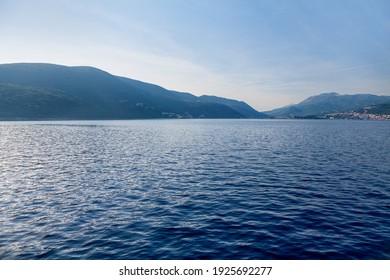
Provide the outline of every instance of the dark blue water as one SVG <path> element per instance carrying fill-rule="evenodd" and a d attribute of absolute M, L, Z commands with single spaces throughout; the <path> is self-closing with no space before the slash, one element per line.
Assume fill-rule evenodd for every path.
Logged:
<path fill-rule="evenodd" d="M 152 120 L 154 121 L 0 122 L 0 259 L 390 259 L 390 122 L 358 121 L 273 121 L 251 120 Z"/>

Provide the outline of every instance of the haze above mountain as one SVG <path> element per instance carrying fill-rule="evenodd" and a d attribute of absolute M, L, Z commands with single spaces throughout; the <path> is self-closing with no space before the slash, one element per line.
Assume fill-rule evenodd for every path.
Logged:
<path fill-rule="evenodd" d="M 263 118 L 268 116 L 255 110 L 244 102 L 213 96 L 204 96 L 198 97 L 192 94 L 168 90 L 156 85 L 113 75 L 96 68 L 83 66 L 77 67 L 70 67 L 60 65 L 37 63 L 0 64 L 0 119 L 132 119 L 155 118 Z"/>
<path fill-rule="evenodd" d="M 310 97 L 297 104 L 288 106 L 264 112 L 266 114 L 273 117 L 295 117 L 314 116 L 323 115 L 329 113 L 344 112 L 360 110 L 365 107 L 390 102 L 390 96 L 381 96 L 370 94 L 361 94 L 343 95 L 333 92 L 331 93 L 324 93 Z"/>

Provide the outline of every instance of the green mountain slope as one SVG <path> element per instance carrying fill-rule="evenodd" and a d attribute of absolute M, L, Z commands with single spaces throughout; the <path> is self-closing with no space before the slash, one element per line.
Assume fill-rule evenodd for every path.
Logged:
<path fill-rule="evenodd" d="M 267 118 L 268 116 L 255 110 L 246 103 L 242 101 L 240 101 L 214 96 L 213 96 L 204 95 L 199 97 L 201 101 L 214 103 L 218 103 L 223 104 L 232 108 L 247 118 Z"/>
<path fill-rule="evenodd" d="M 49 90 L 42 88 L 36 87 L 5 84 L 0 84 L 0 119 L 12 119 L 16 117 L 23 119 L 37 119 L 48 116 L 55 118 L 61 117 L 76 118 L 82 117 L 86 118 L 90 117 L 93 112 L 96 113 L 96 108 L 85 102 L 73 96 L 57 90 Z"/>
<path fill-rule="evenodd" d="M 385 103 L 383 104 L 375 105 L 371 106 L 358 110 L 359 113 L 364 113 L 382 115 L 390 115 L 390 103 Z"/>

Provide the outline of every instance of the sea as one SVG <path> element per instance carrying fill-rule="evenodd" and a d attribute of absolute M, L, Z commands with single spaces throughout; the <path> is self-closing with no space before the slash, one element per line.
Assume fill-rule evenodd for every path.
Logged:
<path fill-rule="evenodd" d="M 171 260 L 196 259 L 242 260 L 301 259 L 307 260 L 340 259 L 390 259 L 390 121 L 316 120 L 183 120 L 76 121 L 62 121 L 0 122 L 0 259 L 26 260 L 71 259 Z"/>

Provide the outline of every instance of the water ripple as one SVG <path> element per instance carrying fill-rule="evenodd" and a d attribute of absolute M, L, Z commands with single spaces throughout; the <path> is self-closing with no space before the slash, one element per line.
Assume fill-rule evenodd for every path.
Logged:
<path fill-rule="evenodd" d="M 201 120 L 169 120 L 165 121 L 11 122 L 0 124 L 0 259 L 390 259 L 390 254 L 390 140 L 390 122 L 317 121 Z"/>

